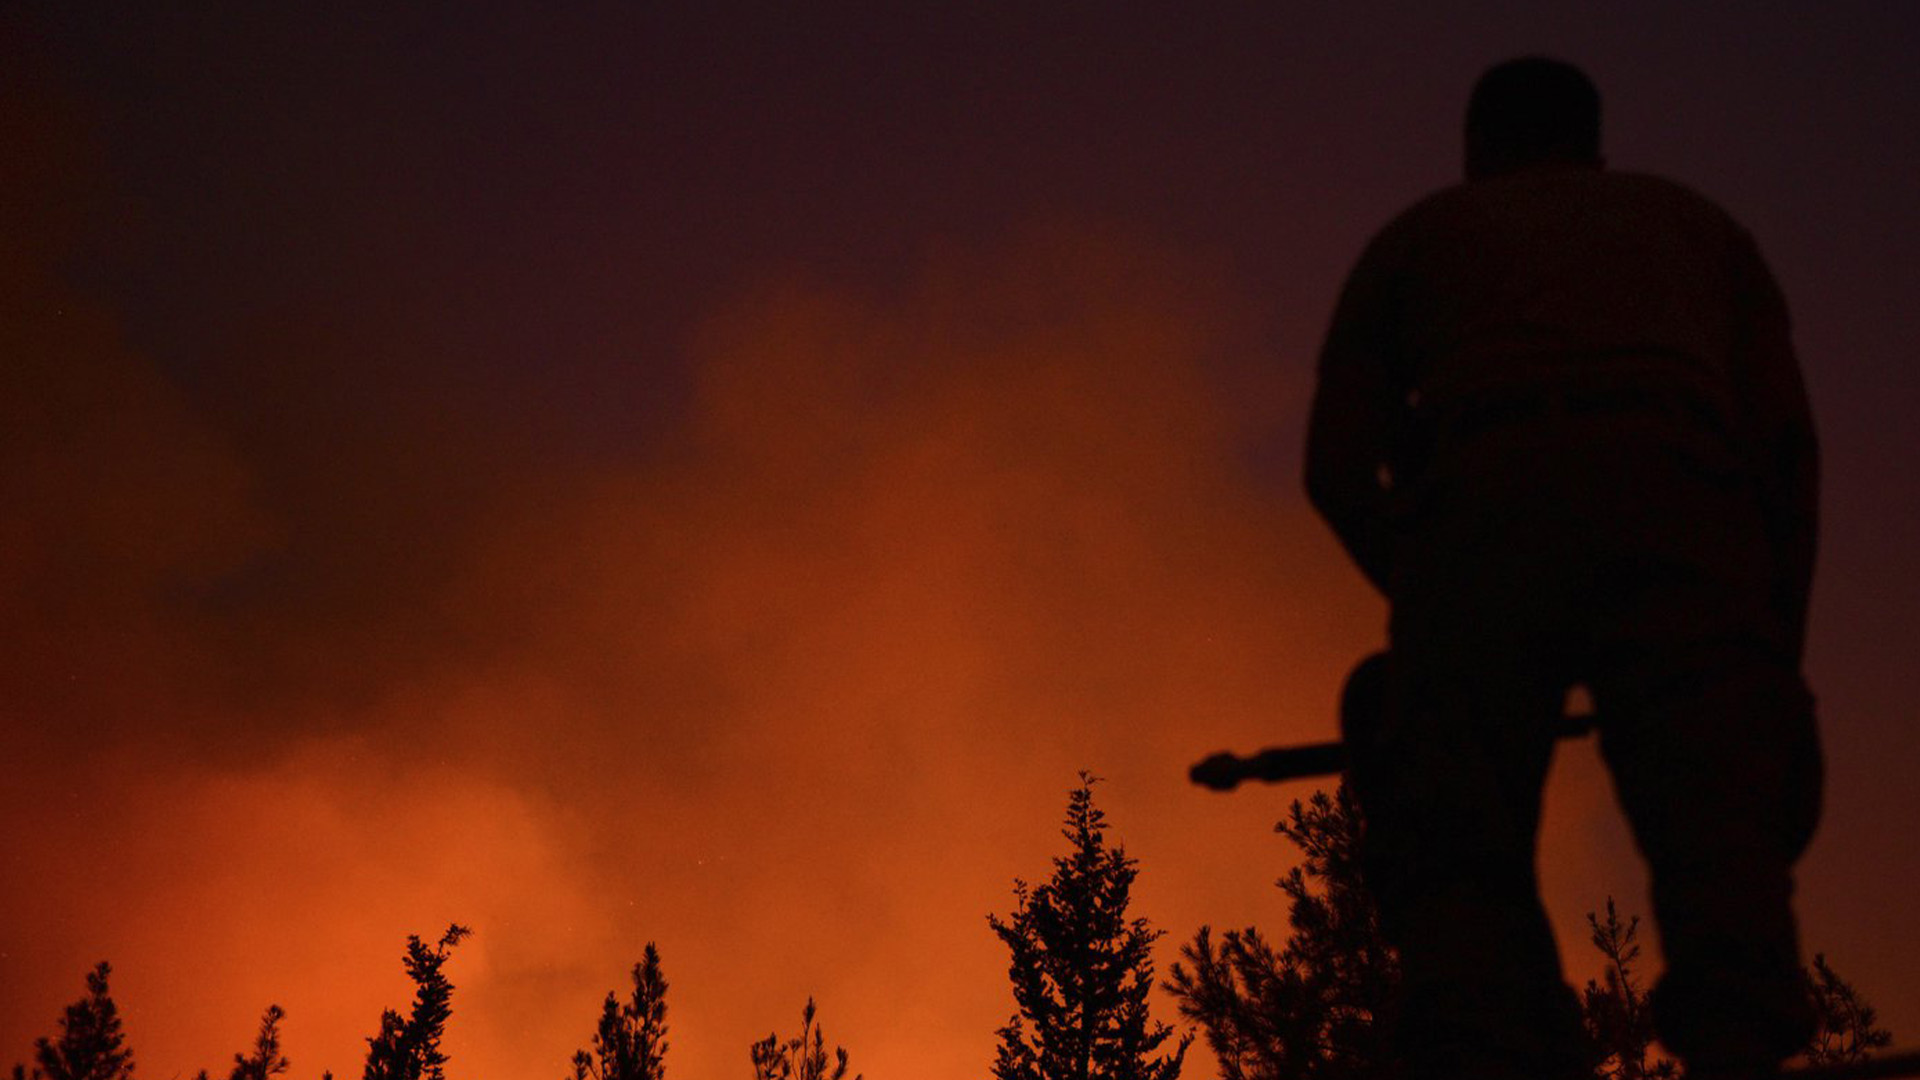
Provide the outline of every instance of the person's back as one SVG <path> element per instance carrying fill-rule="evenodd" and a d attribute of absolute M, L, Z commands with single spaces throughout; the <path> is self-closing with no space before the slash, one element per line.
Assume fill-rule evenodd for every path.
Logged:
<path fill-rule="evenodd" d="M 1413 1077 L 1580 1076 L 1578 1008 L 1564 983 L 1533 878 L 1533 847 L 1550 738 L 1545 721 L 1574 682 L 1591 686 L 1603 718 L 1603 748 L 1653 875 L 1655 910 L 1670 968 L 1655 998 L 1662 1036 L 1699 1076 L 1757 1077 L 1793 1048 L 1807 1022 L 1790 909 L 1791 869 L 1817 817 L 1819 755 L 1798 663 L 1812 553 L 1813 440 L 1779 295 L 1746 232 L 1708 201 L 1666 180 L 1606 171 L 1598 155 L 1598 97 L 1577 70 L 1532 59 L 1490 70 L 1468 111 L 1468 181 L 1416 204 L 1377 236 L 1350 278 L 1323 353 L 1309 441 L 1308 490 L 1362 568 L 1393 602 L 1387 717 L 1355 753 L 1352 781 L 1368 819 L 1367 870 L 1407 975 L 1401 1039 Z"/>
<path fill-rule="evenodd" d="M 1549 385 L 1584 376 L 1612 385 L 1651 378 L 1686 381 L 1705 390 L 1727 385 L 1737 300 L 1752 286 L 1744 269 L 1752 257 L 1744 232 L 1714 206 L 1686 189 L 1657 178 L 1578 166 L 1532 168 L 1453 187 L 1418 204 L 1381 235 L 1401 294 L 1397 350 L 1419 367 L 1404 374 L 1432 406 L 1485 387 L 1509 388 L 1533 375 Z M 1653 361 L 1623 372 L 1637 357 Z"/>

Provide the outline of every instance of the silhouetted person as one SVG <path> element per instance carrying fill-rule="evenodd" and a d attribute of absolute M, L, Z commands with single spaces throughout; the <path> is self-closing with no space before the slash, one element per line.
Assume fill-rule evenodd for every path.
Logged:
<path fill-rule="evenodd" d="M 1581 71 L 1553 60 L 1522 59 L 1492 67 L 1475 86 L 1466 115 L 1466 182 L 1418 202 L 1374 238 L 1348 280 L 1321 357 L 1307 456 L 1309 496 L 1392 608 L 1384 713 L 1353 741 L 1352 781 L 1367 821 L 1365 866 L 1406 975 L 1398 1043 L 1411 1077 L 1550 1080 L 1587 1074 L 1578 1012 L 1538 898 L 1534 850 L 1553 718 L 1573 684 L 1589 686 L 1601 721 L 1602 750 L 1652 877 L 1653 906 L 1668 967 L 1653 996 L 1657 1032 L 1697 1080 L 1764 1076 L 1811 1035 L 1790 901 L 1791 871 L 1817 820 L 1822 770 L 1811 703 L 1799 671 L 1815 537 L 1816 446 L 1780 293 L 1748 233 L 1707 199 L 1662 178 L 1607 171 L 1599 150 L 1599 95 Z"/>

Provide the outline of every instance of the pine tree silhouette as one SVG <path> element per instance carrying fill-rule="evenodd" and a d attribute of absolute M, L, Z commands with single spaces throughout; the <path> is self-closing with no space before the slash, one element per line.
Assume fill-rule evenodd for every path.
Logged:
<path fill-rule="evenodd" d="M 446 1057 L 438 1047 L 451 1011 L 452 985 L 441 970 L 453 947 L 471 933 L 469 929 L 454 923 L 434 947 L 426 946 L 418 936 L 409 936 L 404 963 L 409 977 L 416 985 L 416 996 L 408 1017 L 389 1009 L 382 1014 L 380 1034 L 369 1038 L 369 1051 L 362 1080 L 443 1080 Z"/>
<path fill-rule="evenodd" d="M 278 1026 L 286 1013 L 275 1003 L 269 1006 L 264 1014 L 253 1052 L 249 1055 L 236 1054 L 228 1080 L 268 1080 L 290 1068 L 289 1060 L 281 1053 Z"/>
<path fill-rule="evenodd" d="M 1593 1044 L 1598 1080 L 1674 1080 L 1680 1074 L 1677 1063 L 1669 1059 L 1648 1060 L 1654 1034 L 1651 1006 L 1635 975 L 1634 967 L 1641 953 L 1636 940 L 1640 919 L 1635 916 L 1622 923 L 1612 896 L 1606 900 L 1604 921 L 1594 911 L 1587 914 L 1592 943 L 1608 961 L 1603 983 L 1590 980 L 1581 995 L 1584 1023 Z"/>
<path fill-rule="evenodd" d="M 1400 979 L 1397 959 L 1381 934 L 1377 908 L 1359 873 L 1359 845 L 1362 823 L 1356 804 L 1343 784 L 1332 796 L 1317 791 L 1305 805 L 1296 799 L 1275 829 L 1301 850 L 1306 859 L 1277 882 L 1289 901 L 1290 937 L 1278 952 L 1255 928 L 1225 931 L 1217 946 L 1208 927 L 1201 928 L 1170 972 L 1169 985 L 1183 1015 L 1201 1026 L 1220 1064 L 1223 1080 L 1343 1080 L 1370 1075 L 1386 1060 L 1392 998 Z"/>
<path fill-rule="evenodd" d="M 775 1034 L 752 1044 L 750 1050 L 754 1071 L 754 1080 L 845 1080 L 849 1065 L 847 1050 L 835 1047 L 833 1068 L 829 1071 L 822 1030 L 815 1024 L 816 1008 L 814 1000 L 809 998 L 803 1010 L 803 1022 L 800 1034 L 782 1043 Z M 864 1080 L 857 1073 L 852 1080 Z"/>
<path fill-rule="evenodd" d="M 59 1023 L 61 1034 L 57 1041 L 43 1037 L 35 1041 L 35 1065 L 30 1069 L 16 1063 L 12 1070 L 13 1080 L 129 1080 L 133 1071 L 132 1053 L 126 1046 L 119 1015 L 109 989 L 110 964 L 102 960 L 86 978 L 88 996 L 67 1007 Z"/>
<path fill-rule="evenodd" d="M 1138 869 L 1120 846 L 1107 846 L 1104 815 L 1092 802 L 1093 777 L 1082 771 L 1081 785 L 1071 793 L 1063 834 L 1072 847 L 1068 855 L 1055 858 L 1053 878 L 1036 888 L 1015 880 L 1016 909 L 1008 921 L 989 915 L 989 924 L 1011 952 L 1009 973 L 1018 1011 L 998 1033 L 1000 1042 L 993 1070 L 998 1080 L 1178 1080 L 1191 1035 L 1181 1038 L 1170 1055 L 1153 1056 L 1173 1033 L 1168 1025 L 1151 1021 L 1147 1000 L 1155 981 L 1150 947 L 1160 935 L 1142 918 L 1127 918 L 1130 890 Z"/>
<path fill-rule="evenodd" d="M 651 941 L 645 947 L 642 960 L 632 970 L 633 989 L 630 1000 L 623 1006 L 611 991 L 606 995 L 591 1052 L 582 1049 L 573 1056 L 573 1080 L 661 1080 L 664 1076 L 666 992 L 667 988 L 656 947 Z"/>
<path fill-rule="evenodd" d="M 1805 1056 L 1813 1065 L 1852 1064 L 1866 1060 L 1874 1050 L 1887 1048 L 1893 1040 L 1890 1031 L 1877 1027 L 1877 1011 L 1863 999 L 1853 987 L 1833 970 L 1823 954 L 1816 954 L 1809 980 L 1818 1024 Z"/>

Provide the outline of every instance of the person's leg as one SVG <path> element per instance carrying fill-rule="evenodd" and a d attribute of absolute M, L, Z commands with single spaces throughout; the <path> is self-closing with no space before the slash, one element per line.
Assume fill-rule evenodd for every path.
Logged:
<path fill-rule="evenodd" d="M 1373 670 L 1375 684 L 1350 687 L 1345 731 L 1354 755 L 1350 779 L 1365 821 L 1363 859 L 1367 879 L 1380 905 L 1383 932 L 1399 953 L 1403 979 L 1394 1043 L 1411 1080 L 1518 1077 L 1540 1080 L 1586 1076 L 1588 1057 L 1576 999 L 1563 980 L 1552 932 L 1539 902 L 1534 860 L 1541 791 L 1553 741 L 1546 722 L 1560 706 L 1563 687 L 1528 664 L 1508 665 L 1502 653 L 1462 656 L 1458 636 L 1435 642 L 1416 617 L 1396 617 L 1396 648 L 1387 664 Z"/>
<path fill-rule="evenodd" d="M 1791 906 L 1792 868 L 1811 838 L 1820 802 L 1821 764 L 1810 696 L 1795 670 L 1764 643 L 1734 641 L 1662 655 L 1612 675 L 1597 692 L 1603 722 L 1602 748 L 1638 842 L 1649 863 L 1654 911 L 1667 966 L 1653 996 L 1657 1032 L 1666 1046 L 1688 1063 L 1690 1076 L 1759 1077 L 1805 1045 L 1813 1029 Z"/>
<path fill-rule="evenodd" d="M 1654 994 L 1655 1029 L 1666 1046 L 1687 1061 L 1691 1075 L 1759 1076 L 1805 1044 L 1812 1026 L 1791 906 L 1792 868 L 1810 841 L 1821 804 L 1821 763 L 1812 699 L 1799 673 L 1795 631 L 1770 604 L 1775 567 L 1758 505 L 1739 468 L 1680 441 L 1680 453 L 1621 470 L 1633 485 L 1608 500 L 1611 554 L 1594 586 L 1593 688 L 1602 725 L 1602 749 L 1650 872 L 1654 915 L 1668 967 Z"/>

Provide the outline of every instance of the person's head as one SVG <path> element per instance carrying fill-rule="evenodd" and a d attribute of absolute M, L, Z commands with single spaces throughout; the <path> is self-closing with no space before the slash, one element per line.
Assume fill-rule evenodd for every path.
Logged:
<path fill-rule="evenodd" d="M 1468 179 L 1477 179 L 1539 164 L 1554 163 L 1600 166 L 1600 99 L 1597 89 L 1582 71 L 1566 62 L 1540 57 L 1524 57 L 1494 65 L 1479 78 L 1470 96 L 1465 123 L 1465 166 Z"/>

